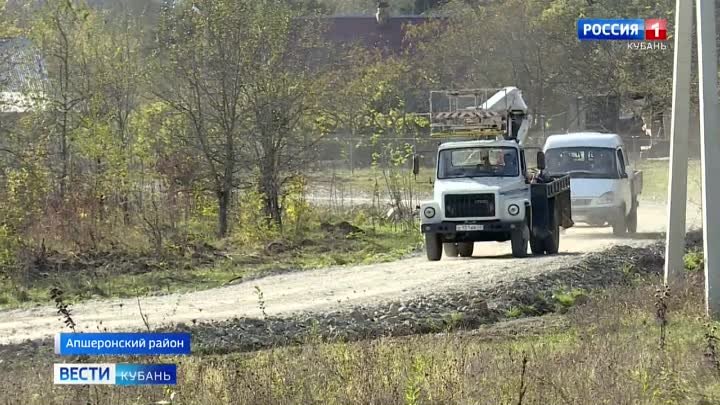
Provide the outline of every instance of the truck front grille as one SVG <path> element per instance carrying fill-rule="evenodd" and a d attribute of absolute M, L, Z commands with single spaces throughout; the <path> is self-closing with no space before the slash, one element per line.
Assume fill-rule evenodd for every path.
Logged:
<path fill-rule="evenodd" d="M 445 195 L 445 217 L 450 218 L 464 218 L 487 217 L 491 217 L 495 216 L 495 194 L 459 194 L 457 195 Z"/>

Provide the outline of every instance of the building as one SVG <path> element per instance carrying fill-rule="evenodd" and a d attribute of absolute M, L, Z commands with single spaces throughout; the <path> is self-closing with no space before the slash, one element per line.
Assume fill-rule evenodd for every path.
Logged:
<path fill-rule="evenodd" d="M 412 44 L 406 40 L 406 35 L 411 27 L 433 22 L 441 22 L 446 21 L 446 17 L 414 16 L 394 16 L 389 14 L 387 2 L 378 2 L 378 7 L 375 15 L 347 16 L 338 16 L 320 17 L 326 27 L 325 37 L 330 43 L 342 46 L 360 46 L 366 49 L 376 49 L 381 51 L 385 54 L 398 54 L 411 48 Z"/>
<path fill-rule="evenodd" d="M 38 51 L 33 48 L 29 40 L 22 38 L 0 38 L 0 114 L 5 116 L 27 112 L 36 107 L 36 101 L 44 92 L 47 79 L 47 73 L 43 59 Z"/>

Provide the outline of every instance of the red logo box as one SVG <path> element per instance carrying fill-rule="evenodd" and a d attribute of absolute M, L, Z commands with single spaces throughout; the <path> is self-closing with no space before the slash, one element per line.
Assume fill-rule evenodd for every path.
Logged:
<path fill-rule="evenodd" d="M 652 41 L 662 41 L 667 40 L 667 19 L 645 19 L 645 40 Z"/>

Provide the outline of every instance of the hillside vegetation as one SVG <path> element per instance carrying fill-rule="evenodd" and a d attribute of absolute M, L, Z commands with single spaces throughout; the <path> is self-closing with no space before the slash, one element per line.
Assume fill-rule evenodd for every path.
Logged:
<path fill-rule="evenodd" d="M 197 282 L 198 286 L 217 285 L 247 272 L 244 266 L 211 264 L 190 256 L 206 245 L 231 256 L 255 255 L 273 242 L 327 244 L 319 225 L 324 222 L 347 222 L 366 231 L 366 242 L 348 243 L 337 252 L 318 252 L 305 247 L 299 257 L 281 259 L 281 269 L 363 261 L 383 250 L 406 252 L 414 248 L 412 213 L 417 196 L 429 190 L 428 171 L 416 180 L 408 170 L 416 141 L 426 136 L 427 120 L 416 112 L 426 112 L 429 89 L 457 87 L 494 87 L 512 84 L 521 87 L 534 115 L 546 115 L 549 129 L 566 125 L 567 99 L 586 94 L 644 94 L 658 111 L 668 106 L 671 53 L 640 54 L 612 44 L 578 44 L 575 38 L 575 20 L 578 15 L 659 17 L 671 13 L 672 1 L 592 2 L 560 0 L 450 1 L 391 2 L 395 12 L 425 11 L 449 17 L 444 24 L 428 24 L 410 29 L 405 40 L 414 46 L 394 55 L 328 43 L 321 20 L 298 25 L 293 18 L 316 13 L 373 11 L 371 2 L 331 0 L 312 2 L 210 0 L 174 2 L 174 8 L 133 1 L 115 3 L 73 0 L 43 2 L 0 1 L 0 36 L 30 40 L 25 58 L 3 57 L 0 91 L 18 88 L 34 101 L 24 112 L 0 112 L 0 271 L 3 277 L 0 302 L 14 303 L 44 298 L 53 283 L 84 297 L 148 292 L 147 284 L 170 290 Z M 318 208 L 314 198 L 338 200 L 338 185 L 366 188 L 370 207 L 360 215 L 343 204 L 329 204 L 331 213 Z M 364 159 L 356 174 L 334 176 L 333 187 L 323 195 L 314 180 L 333 178 L 326 160 L 345 160 L 348 145 L 362 151 Z M 130 280 L 88 282 L 82 269 L 76 278 L 65 276 L 79 268 L 104 276 L 104 263 L 88 257 L 152 263 L 144 268 L 119 266 Z M 258 259 L 260 267 L 279 257 Z M 189 270 L 173 273 L 175 265 Z M 80 280 L 70 287 L 64 279 Z M 399 242 L 386 247 L 389 238 Z"/>

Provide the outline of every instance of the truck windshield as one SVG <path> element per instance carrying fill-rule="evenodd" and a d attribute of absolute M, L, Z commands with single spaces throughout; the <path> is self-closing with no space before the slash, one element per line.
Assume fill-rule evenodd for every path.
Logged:
<path fill-rule="evenodd" d="M 578 178 L 609 178 L 613 179 L 619 177 L 615 159 L 615 150 L 610 148 L 584 147 L 575 147 L 571 148 L 565 148 L 551 149 L 546 152 L 546 161 L 547 173 L 551 175 L 561 175 L 570 174 L 571 177 Z"/>
<path fill-rule="evenodd" d="M 472 147 L 470 148 L 459 148 L 443 150 L 439 153 L 438 170 L 438 179 L 473 177 L 514 177 L 519 175 L 518 153 L 516 148 L 508 147 Z"/>

